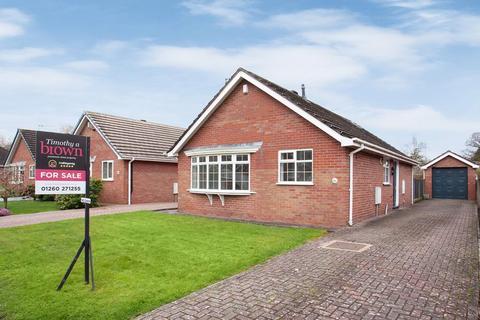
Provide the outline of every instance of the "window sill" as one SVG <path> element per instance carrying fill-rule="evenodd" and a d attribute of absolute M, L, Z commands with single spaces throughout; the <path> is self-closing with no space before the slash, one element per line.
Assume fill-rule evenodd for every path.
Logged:
<path fill-rule="evenodd" d="M 250 191 L 246 190 L 242 191 L 228 190 L 210 190 L 192 189 L 187 189 L 188 192 L 192 193 L 201 194 L 220 195 L 236 195 L 238 196 L 255 194 L 255 192 Z"/>
<path fill-rule="evenodd" d="M 384 181 L 383 185 L 386 186 L 390 186 L 392 184 L 388 183 L 385 183 Z"/>
<path fill-rule="evenodd" d="M 101 181 L 111 182 L 115 180 L 113 179 L 102 179 Z"/>
<path fill-rule="evenodd" d="M 315 184 L 312 182 L 278 182 L 275 184 L 279 185 L 290 186 L 312 186 Z"/>

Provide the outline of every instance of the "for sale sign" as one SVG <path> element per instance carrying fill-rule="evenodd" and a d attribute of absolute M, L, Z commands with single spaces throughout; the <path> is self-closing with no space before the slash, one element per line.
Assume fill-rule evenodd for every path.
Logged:
<path fill-rule="evenodd" d="M 36 159 L 35 182 L 35 194 L 86 194 L 87 170 L 89 156 L 88 154 L 88 137 L 64 134 L 37 131 L 36 140 Z"/>

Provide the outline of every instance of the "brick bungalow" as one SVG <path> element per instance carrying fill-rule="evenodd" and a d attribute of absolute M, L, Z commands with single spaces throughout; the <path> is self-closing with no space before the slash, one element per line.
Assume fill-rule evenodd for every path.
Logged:
<path fill-rule="evenodd" d="M 461 199 L 476 200 L 476 184 L 477 176 L 476 171 L 479 167 L 479 165 L 451 151 L 447 151 L 423 166 L 422 167 L 425 173 L 425 180 L 424 193 L 429 195 L 433 198 L 454 199 Z"/>
<path fill-rule="evenodd" d="M 246 220 L 335 227 L 355 223 L 368 218 L 383 214 L 393 208 L 412 206 L 412 167 L 417 163 L 389 144 L 349 120 L 334 113 L 289 90 L 283 88 L 251 72 L 240 68 L 203 110 L 169 151 L 169 156 L 178 156 L 179 180 L 179 212 Z"/>
<path fill-rule="evenodd" d="M 15 183 L 22 184 L 25 186 L 34 184 L 35 174 L 35 160 L 36 138 L 36 131 L 25 129 L 18 129 L 13 142 L 8 153 L 5 163 L 6 167 L 10 167 L 14 171 Z"/>
<path fill-rule="evenodd" d="M 74 130 L 74 134 L 89 136 L 91 140 L 90 161 L 91 177 L 103 180 L 104 187 L 100 201 L 104 203 L 127 204 L 157 202 L 172 202 L 176 200 L 173 190 L 174 185 L 177 181 L 177 158 L 167 157 L 166 153 L 173 144 L 185 130 L 177 127 L 94 112 L 85 112 L 81 117 Z"/>

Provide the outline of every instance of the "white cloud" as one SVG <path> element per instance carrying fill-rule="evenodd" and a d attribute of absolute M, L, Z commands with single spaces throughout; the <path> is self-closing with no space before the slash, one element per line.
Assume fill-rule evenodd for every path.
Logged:
<path fill-rule="evenodd" d="M 324 46 L 335 48 L 344 54 L 359 57 L 367 60 L 371 62 L 382 62 L 394 63 L 394 66 L 412 66 L 418 63 L 421 57 L 416 48 L 417 43 L 415 37 L 394 29 L 357 24 L 345 28 L 341 28 L 334 30 L 329 30 L 309 31 L 302 33 L 302 36 L 309 41 Z"/>
<path fill-rule="evenodd" d="M 191 14 L 196 15 L 209 15 L 220 19 L 221 22 L 226 25 L 241 25 L 246 22 L 250 14 L 248 7 L 251 1 L 239 0 L 216 0 L 212 1 L 198 0 L 188 0 L 182 2 L 182 5 L 188 9 Z"/>
<path fill-rule="evenodd" d="M 418 9 L 432 6 L 437 2 L 433 0 L 376 0 L 375 2 L 390 6 L 398 7 L 408 9 Z"/>
<path fill-rule="evenodd" d="M 420 10 L 414 11 L 405 16 L 405 24 L 412 32 L 416 32 L 421 40 L 426 44 L 443 45 L 460 44 L 474 46 L 480 46 L 480 15 L 476 15 L 452 10 L 437 10 L 429 9 L 427 10 Z"/>
<path fill-rule="evenodd" d="M 414 107 L 402 109 L 366 108 L 357 109 L 358 121 L 367 127 L 390 131 L 411 132 L 446 132 L 469 133 L 478 130 L 478 121 L 457 117 L 448 116 L 442 113 L 432 106 L 419 105 Z"/>
<path fill-rule="evenodd" d="M 117 40 L 107 40 L 109 41 L 104 41 L 97 44 L 96 44 L 92 50 L 93 53 L 103 55 L 108 55 L 115 54 L 119 52 L 129 48 L 129 43 L 125 41 Z"/>
<path fill-rule="evenodd" d="M 166 67 L 188 69 L 223 75 L 231 74 L 236 69 L 241 66 L 251 69 L 260 74 L 270 77 L 288 85 L 299 85 L 298 81 L 313 83 L 317 85 L 327 85 L 344 80 L 357 78 L 365 72 L 362 65 L 334 50 L 317 46 L 303 45 L 266 45 L 262 46 L 254 46 L 236 49 L 225 49 L 194 47 L 154 46 L 147 48 L 142 56 L 144 63 L 149 66 Z"/>
<path fill-rule="evenodd" d="M 24 25 L 28 23 L 30 20 L 29 16 L 24 13 L 16 8 L 0 8 L 0 38 L 2 38 L 18 36 L 24 33 Z"/>
<path fill-rule="evenodd" d="M 333 27 L 346 26 L 354 22 L 355 16 L 349 11 L 333 9 L 316 8 L 314 9 L 304 10 L 291 13 L 273 15 L 264 21 L 258 23 L 259 26 L 266 27 L 284 29 L 292 31 L 302 31 L 321 28 L 329 28 Z"/>
<path fill-rule="evenodd" d="M 63 53 L 63 50 L 54 49 L 50 49 L 30 47 L 26 47 L 19 49 L 10 49 L 0 50 L 0 61 L 14 63 L 27 62 L 27 61 L 35 59 Z"/>
<path fill-rule="evenodd" d="M 109 66 L 106 62 L 99 60 L 75 60 L 77 61 L 72 61 L 65 64 L 65 67 L 76 70 L 81 71 L 103 71 L 109 68 Z"/>
<path fill-rule="evenodd" d="M 89 83 L 89 79 L 85 76 L 53 68 L 41 67 L 33 67 L 11 68 L 0 68 L 0 91 L 3 90 L 18 89 L 25 93 L 32 90 L 47 90 L 54 93 L 57 90 L 75 90 L 81 87 L 86 87 Z"/>

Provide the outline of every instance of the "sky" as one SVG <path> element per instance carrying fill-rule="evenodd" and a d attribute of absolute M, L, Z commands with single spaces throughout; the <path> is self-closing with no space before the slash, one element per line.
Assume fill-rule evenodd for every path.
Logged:
<path fill-rule="evenodd" d="M 240 0 L 128 1 L 124 0 L 82 1 L 18 1 L 0 0 L 0 135 L 12 141 L 17 128 L 57 131 L 69 126 L 74 126 L 84 111 L 94 111 L 185 127 L 191 122 L 238 67 L 244 67 L 284 87 L 299 91 L 303 82 L 309 99 L 356 122 L 401 150 L 407 151 L 413 137 L 426 144 L 426 156 L 432 158 L 448 149 L 461 153 L 469 136 L 480 129 L 480 1 L 417 0 L 283 1 Z"/>

